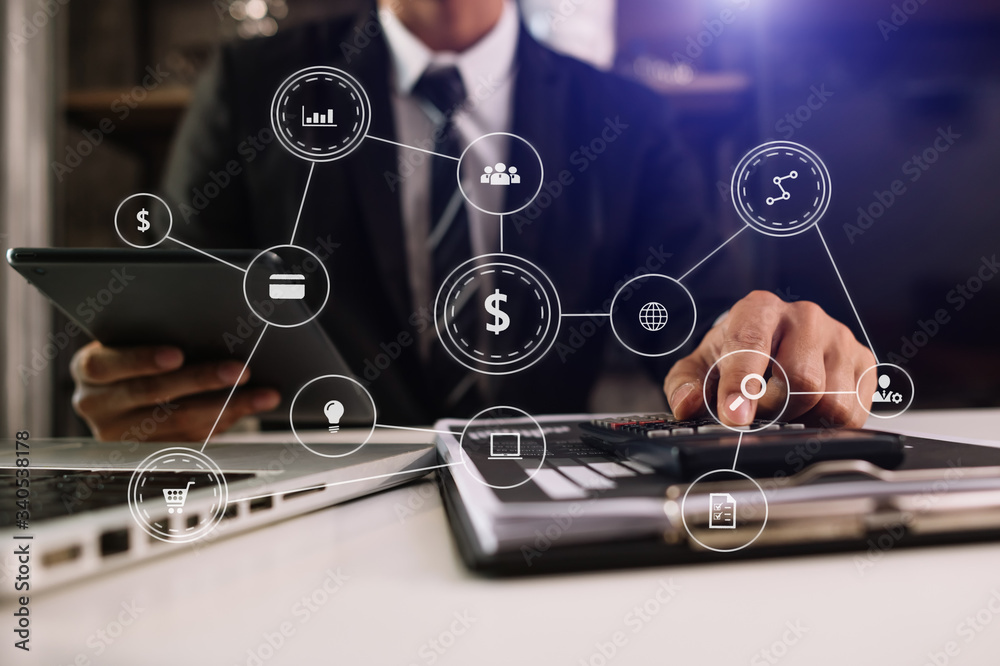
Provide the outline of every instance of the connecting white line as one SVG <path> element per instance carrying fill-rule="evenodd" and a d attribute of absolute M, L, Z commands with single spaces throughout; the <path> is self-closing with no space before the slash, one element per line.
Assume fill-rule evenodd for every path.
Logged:
<path fill-rule="evenodd" d="M 736 471 L 737 462 L 742 440 L 743 435 L 743 431 L 740 431 L 739 434 L 736 452 L 735 452 L 733 465 L 732 470 Z"/>
<path fill-rule="evenodd" d="M 278 492 L 229 500 L 227 504 L 251 500 L 288 494 L 298 492 L 323 489 L 339 485 L 383 478 L 404 474 L 410 474 L 418 472 L 424 472 L 451 466 L 464 465 L 464 461 L 456 462 L 422 468 L 406 470 L 356 479 L 352 479 L 297 489 L 285 490 Z"/>
<path fill-rule="evenodd" d="M 228 396 L 205 441 L 200 450 L 203 453 L 210 439 L 218 425 L 229 403 L 240 383 L 244 375 L 255 352 L 269 327 L 269 323 L 265 323 L 258 339 L 248 357 L 235 383 Z"/>
<path fill-rule="evenodd" d="M 441 434 L 460 435 L 462 434 L 451 431 L 436 430 L 427 428 L 409 427 L 392 425 L 380 424 L 376 423 L 374 427 L 381 428 L 412 431 L 419 432 L 424 432 Z"/>
<path fill-rule="evenodd" d="M 302 198 L 289 243 L 290 245 L 294 245 L 295 238 L 308 192 L 311 180 L 316 163 L 312 161 L 303 193 Z"/>
<path fill-rule="evenodd" d="M 879 362 L 878 358 L 870 339 L 852 299 L 835 261 L 819 226 L 820 225 L 813 225 L 816 230 L 830 260 L 836 274 L 841 284 L 850 305 L 855 315 L 870 350 L 875 358 L 877 365 Z"/>
<path fill-rule="evenodd" d="M 612 313 L 598 312 L 592 313 L 560 313 L 560 317 L 610 317 Z"/>
<path fill-rule="evenodd" d="M 418 151 L 444 158 L 450 159 L 456 161 L 460 161 L 459 158 L 412 146 L 404 144 L 394 141 L 374 136 L 369 134 L 366 138 L 368 138 L 405 148 Z"/>
<path fill-rule="evenodd" d="M 787 395 L 852 395 L 856 394 L 856 391 L 829 391 L 807 392 L 798 392 L 790 391 Z"/>
<path fill-rule="evenodd" d="M 499 249 L 501 253 L 504 251 L 504 237 L 503 216 L 501 213 L 499 216 Z"/>
<path fill-rule="evenodd" d="M 246 269 L 240 267 L 198 248 L 188 244 L 174 237 L 167 235 L 165 238 L 201 254 L 231 267 L 244 273 L 247 273 Z"/>
<path fill-rule="evenodd" d="M 738 231 L 716 248 L 693 267 L 677 279 L 678 283 L 682 281 L 691 273 L 725 246 L 749 227 L 749 225 L 745 225 Z"/>

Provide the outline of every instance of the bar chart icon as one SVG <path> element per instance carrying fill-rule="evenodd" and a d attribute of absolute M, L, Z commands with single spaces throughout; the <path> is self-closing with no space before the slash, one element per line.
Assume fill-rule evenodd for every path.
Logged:
<path fill-rule="evenodd" d="M 338 127 L 333 121 L 333 109 L 328 109 L 324 112 L 313 112 L 311 115 L 306 113 L 304 106 L 302 108 L 302 125 L 306 127 Z"/>

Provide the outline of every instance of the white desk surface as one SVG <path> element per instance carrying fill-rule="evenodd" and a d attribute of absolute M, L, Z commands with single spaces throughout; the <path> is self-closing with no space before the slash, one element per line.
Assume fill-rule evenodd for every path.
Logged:
<path fill-rule="evenodd" d="M 178 545 L 179 554 L 32 598 L 33 649 L 29 656 L 13 648 L 11 607 L 2 607 L 3 664 L 253 665 L 274 664 L 482 665 L 551 664 L 598 666 L 605 664 L 913 664 L 998 664 L 1000 649 L 1000 543 L 889 551 L 873 563 L 862 553 L 505 580 L 484 579 L 467 573 L 458 559 L 435 486 L 426 481 L 304 516 L 199 549 Z M 998 439 L 999 410 L 915 413 L 877 425 L 912 432 Z M 677 589 L 665 604 L 656 598 L 662 583 Z M 336 587 L 327 571 L 340 572 L 343 585 L 331 595 L 322 586 Z M 123 605 L 133 605 L 134 622 L 122 627 Z M 312 610 L 301 601 L 312 596 Z"/>

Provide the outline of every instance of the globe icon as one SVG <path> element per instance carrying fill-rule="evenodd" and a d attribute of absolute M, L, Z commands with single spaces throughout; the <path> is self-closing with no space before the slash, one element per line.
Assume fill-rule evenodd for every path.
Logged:
<path fill-rule="evenodd" d="M 668 313 L 665 307 L 659 302 L 649 302 L 640 309 L 639 314 L 639 321 L 643 328 L 650 332 L 656 332 L 662 330 L 666 325 L 668 318 Z"/>

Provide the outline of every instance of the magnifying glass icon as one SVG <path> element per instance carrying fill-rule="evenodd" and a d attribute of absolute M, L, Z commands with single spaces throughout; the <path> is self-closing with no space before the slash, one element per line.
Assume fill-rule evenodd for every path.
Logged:
<path fill-rule="evenodd" d="M 736 411 L 744 402 L 744 398 L 747 400 L 756 400 L 762 398 L 766 391 L 766 382 L 762 375 L 755 373 L 749 373 L 743 379 L 740 386 L 742 396 L 738 396 L 729 406 L 730 411 Z M 759 392 L 752 394 L 748 392 L 747 385 L 750 380 L 757 380 L 760 384 L 760 388 Z"/>

